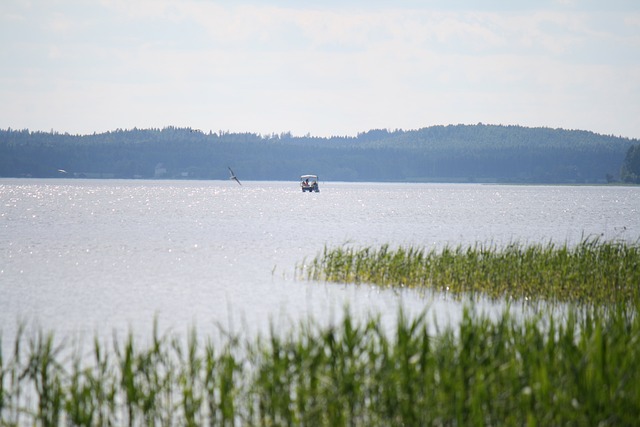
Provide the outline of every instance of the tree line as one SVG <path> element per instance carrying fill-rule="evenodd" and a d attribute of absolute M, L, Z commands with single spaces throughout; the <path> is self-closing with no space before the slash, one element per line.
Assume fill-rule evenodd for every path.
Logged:
<path fill-rule="evenodd" d="M 621 181 L 626 182 L 640 184 L 640 144 L 636 145 L 632 145 L 627 152 L 626 156 L 621 169 Z"/>
<path fill-rule="evenodd" d="M 640 174 L 626 159 L 635 146 L 640 147 L 638 140 L 577 130 L 477 124 L 465 125 L 433 126 L 415 130 L 374 129 L 351 136 L 315 137 L 310 135 L 294 136 L 289 133 L 263 135 L 254 133 L 206 132 L 189 128 L 167 127 L 160 129 L 123 129 L 97 134 L 81 135 L 6 129 L 0 131 L 0 176 L 11 177 L 164 178 L 177 179 L 227 179 L 230 165 L 242 180 L 295 180 L 300 174 L 311 173 L 318 174 L 322 180 L 345 181 L 561 183 L 592 183 L 636 179 Z"/>

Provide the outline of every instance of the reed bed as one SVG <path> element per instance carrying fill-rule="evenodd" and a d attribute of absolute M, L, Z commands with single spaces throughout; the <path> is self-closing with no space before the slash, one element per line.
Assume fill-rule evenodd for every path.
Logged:
<path fill-rule="evenodd" d="M 326 248 L 309 263 L 297 267 L 298 274 L 308 279 L 345 283 L 365 283 L 388 287 L 426 288 L 455 295 L 472 294 L 482 294 L 494 299 L 502 298 L 524 300 L 538 300 L 603 304 L 634 301 L 640 296 L 640 245 L 623 242 L 602 241 L 598 239 L 584 239 L 573 247 L 553 243 L 528 245 L 510 244 L 502 248 L 478 244 L 467 247 L 460 246 L 429 250 L 399 247 L 393 250 L 386 244 L 377 249 L 368 247 L 362 248 L 339 247 L 331 249 Z"/>
<path fill-rule="evenodd" d="M 467 308 L 460 323 L 430 334 L 426 314 L 410 318 L 399 312 L 394 330 L 385 332 L 378 317 L 373 315 L 357 320 L 346 310 L 340 321 L 326 326 L 305 320 L 284 334 L 275 330 L 251 340 L 227 335 L 215 345 L 211 339 L 199 337 L 193 330 L 185 339 L 156 334 L 147 342 L 136 341 L 132 335 L 107 347 L 96 338 L 90 350 L 64 340 L 57 342 L 52 334 L 39 332 L 28 335 L 21 330 L 11 351 L 0 351 L 0 426 L 77 426 L 229 426 L 234 425 L 287 426 L 513 425 L 635 425 L 640 418 L 640 318 L 623 307 L 605 313 L 595 310 L 579 316 L 571 313 L 561 323 L 542 316 L 517 320 L 506 312 L 496 320 L 492 320 Z"/>

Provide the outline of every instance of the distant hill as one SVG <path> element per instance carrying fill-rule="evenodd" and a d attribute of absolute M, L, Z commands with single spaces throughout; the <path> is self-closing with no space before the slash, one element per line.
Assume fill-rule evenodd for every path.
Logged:
<path fill-rule="evenodd" d="M 49 177 L 226 179 L 228 175 L 227 166 L 232 166 L 240 178 L 246 180 L 295 180 L 302 173 L 316 173 L 322 180 L 343 181 L 550 183 L 599 183 L 618 179 L 627 150 L 639 140 L 595 134 L 587 131 L 478 124 L 466 125 L 434 126 L 410 131 L 378 129 L 361 133 L 354 137 L 297 137 L 287 133 L 264 136 L 252 133 L 204 132 L 187 128 L 140 129 L 122 130 L 90 135 L 75 135 L 6 129 L 0 131 L 0 177 Z"/>

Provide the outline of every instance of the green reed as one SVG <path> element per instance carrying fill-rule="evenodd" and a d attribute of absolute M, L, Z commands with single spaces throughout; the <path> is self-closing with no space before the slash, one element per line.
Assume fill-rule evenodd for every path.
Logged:
<path fill-rule="evenodd" d="M 297 267 L 298 273 L 309 279 L 348 283 L 365 283 L 391 287 L 426 288 L 458 295 L 480 293 L 492 298 L 533 299 L 564 302 L 573 301 L 592 303 L 611 303 L 637 300 L 640 295 L 640 245 L 621 242 L 613 242 L 596 239 L 585 239 L 575 246 L 557 245 L 553 243 L 528 245 L 510 244 L 502 248 L 478 244 L 467 247 L 460 246 L 428 250 L 400 247 L 394 250 L 385 244 L 378 249 L 341 247 L 326 249 L 308 264 Z"/>
<path fill-rule="evenodd" d="M 324 326 L 307 319 L 284 333 L 273 328 L 266 336 L 241 340 L 227 335 L 214 345 L 191 331 L 185 340 L 155 333 L 148 344 L 137 341 L 130 335 L 109 349 L 96 340 L 89 351 L 39 332 L 29 340 L 24 334 L 16 338 L 20 351 L 0 358 L 1 388 L 0 425 L 77 425 L 96 426 L 119 425 L 305 425 L 309 426 L 360 425 L 374 426 L 451 424 L 464 425 L 528 424 L 547 425 L 634 425 L 640 417 L 640 318 L 625 305 L 609 309 L 571 310 L 562 322 L 544 314 L 524 319 L 513 318 L 507 310 L 494 321 L 467 307 L 460 322 L 431 334 L 426 314 L 411 317 L 399 312 L 393 330 L 385 330 L 376 314 L 356 320 L 346 309 L 340 322 Z"/>

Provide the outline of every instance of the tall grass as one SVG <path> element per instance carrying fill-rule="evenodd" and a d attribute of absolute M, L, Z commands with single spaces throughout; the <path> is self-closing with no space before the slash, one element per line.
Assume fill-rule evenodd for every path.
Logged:
<path fill-rule="evenodd" d="M 640 295 L 640 245 L 621 242 L 602 241 L 598 239 L 585 239 L 573 247 L 551 243 L 530 245 L 510 244 L 502 248 L 477 244 L 473 246 L 426 250 L 400 247 L 394 250 L 385 244 L 378 249 L 339 247 L 332 249 L 327 248 L 308 264 L 297 267 L 298 273 L 309 279 L 348 283 L 365 283 L 393 287 L 426 288 L 458 295 L 480 293 L 491 298 L 530 299 L 565 302 L 572 301 L 591 303 L 614 303 L 637 300 Z"/>
<path fill-rule="evenodd" d="M 336 324 L 320 325 L 308 319 L 285 333 L 274 330 L 256 339 L 229 337 L 215 345 L 191 331 L 185 339 L 154 333 L 148 343 L 141 343 L 130 335 L 108 347 L 96 339 L 88 352 L 66 341 L 57 342 L 51 334 L 18 334 L 13 351 L 0 357 L 0 425 L 58 425 L 91 426 L 125 425 L 148 426 L 188 425 L 369 426 L 420 425 L 635 425 L 640 417 L 640 318 L 632 311 L 619 307 L 605 312 L 594 308 L 584 316 L 571 314 L 560 323 L 543 315 L 522 320 L 505 313 L 494 321 L 467 308 L 460 323 L 430 334 L 426 314 L 410 318 L 399 312 L 393 332 L 386 332 L 376 315 L 357 320 L 347 311 Z"/>
<path fill-rule="evenodd" d="M 640 318 L 638 314 L 640 275 L 640 248 L 636 245 L 587 239 L 574 247 L 549 245 L 453 248 L 428 251 L 390 247 L 328 250 L 300 270 L 310 278 L 346 282 L 376 283 L 385 286 L 427 287 L 458 294 L 479 292 L 494 297 L 532 298 L 577 302 L 560 323 L 543 308 L 539 316 L 515 320 L 507 310 L 495 320 L 466 308 L 461 322 L 432 333 L 425 314 L 409 318 L 400 311 L 390 334 L 375 314 L 356 320 L 347 309 L 338 324 L 320 325 L 309 319 L 284 332 L 272 327 L 269 334 L 248 340 L 223 332 L 219 339 L 203 338 L 192 329 L 184 338 L 159 333 L 156 323 L 149 341 L 141 341 L 132 334 L 106 344 L 95 338 L 88 350 L 78 343 L 55 339 L 51 331 L 28 332 L 20 325 L 10 352 L 0 346 L 0 426 L 121 426 L 195 426 L 276 425 L 281 426 L 514 425 L 635 425 L 640 417 Z"/>

